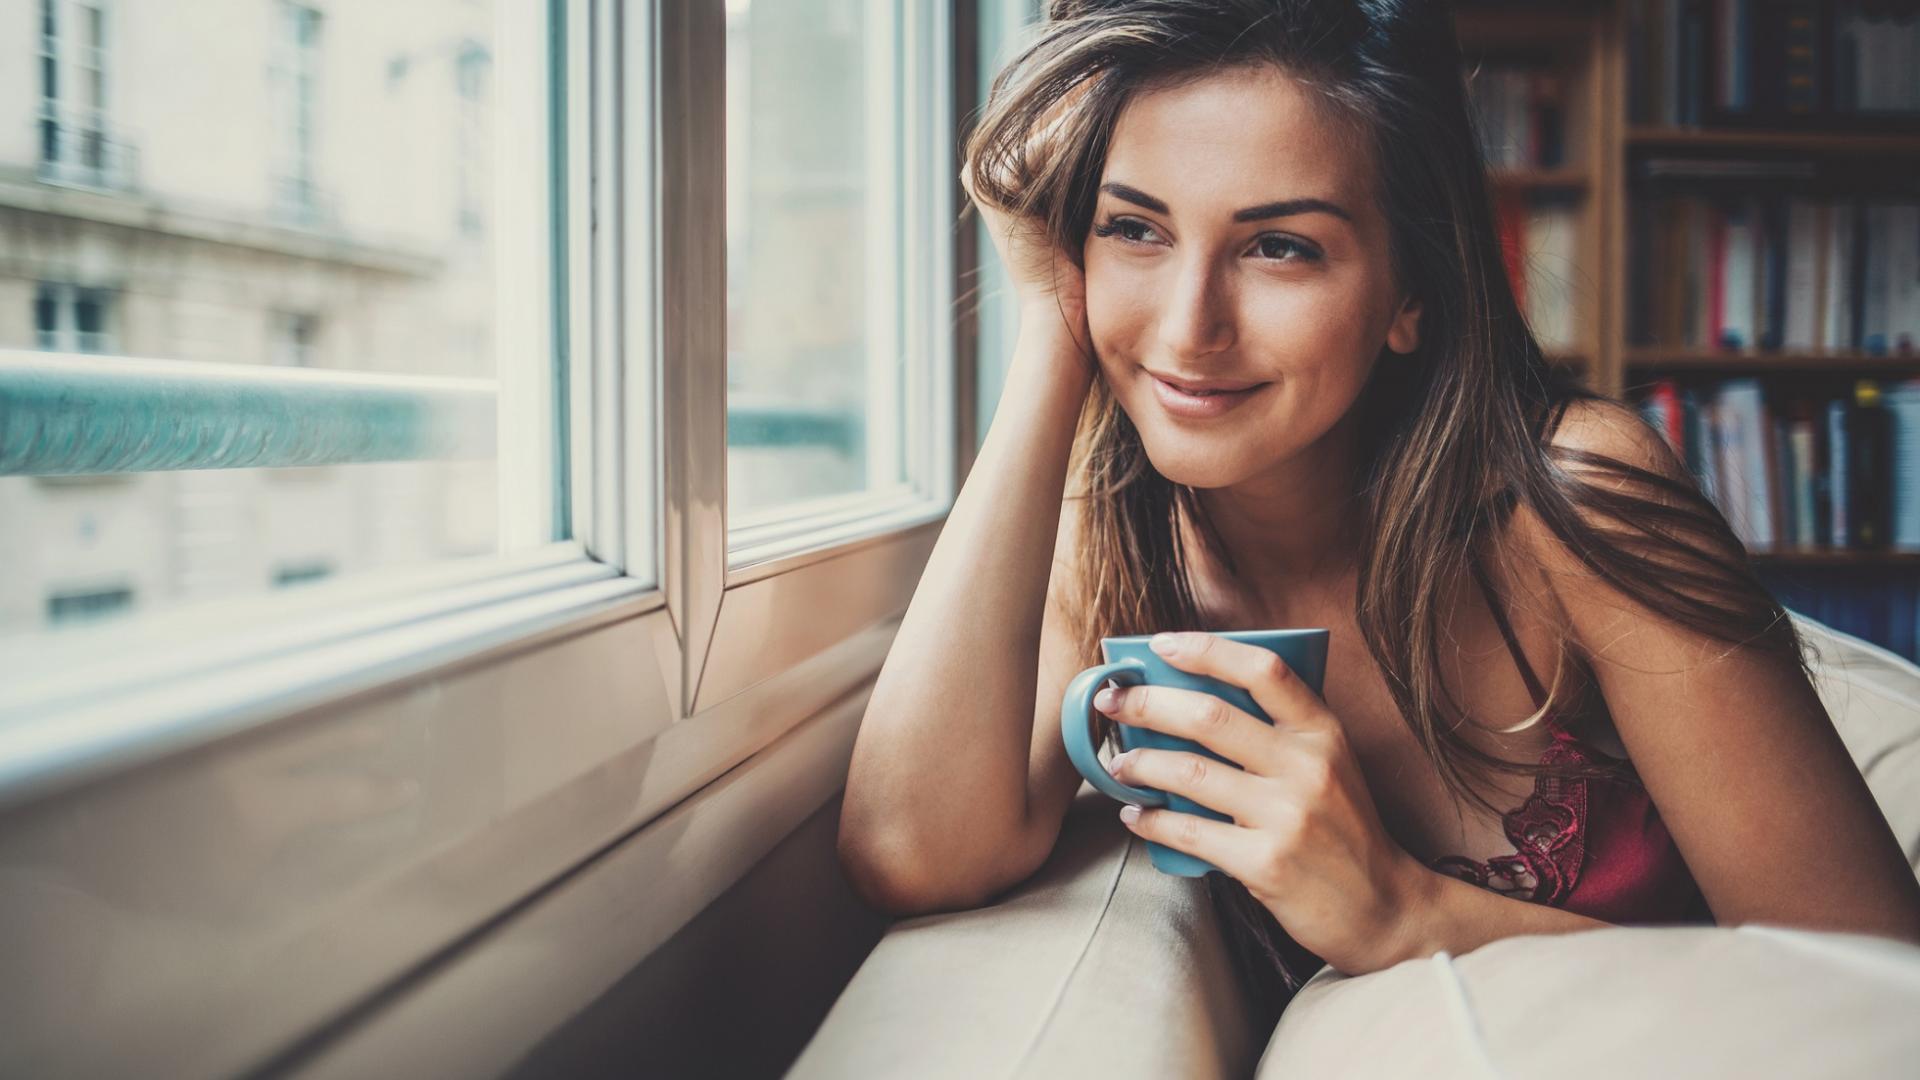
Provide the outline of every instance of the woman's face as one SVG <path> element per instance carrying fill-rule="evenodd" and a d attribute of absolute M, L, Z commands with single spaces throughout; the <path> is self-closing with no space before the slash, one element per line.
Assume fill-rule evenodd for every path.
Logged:
<path fill-rule="evenodd" d="M 1403 353 L 1416 345 L 1418 310 L 1397 290 L 1391 269 L 1387 225 L 1375 202 L 1368 155 L 1358 139 L 1323 114 L 1324 107 L 1275 67 L 1226 70 L 1186 84 L 1139 93 L 1124 107 L 1113 132 L 1084 259 L 1088 318 L 1103 377 L 1137 429 L 1153 466 L 1170 480 L 1200 488 L 1227 487 L 1295 458 L 1327 434 L 1357 400 L 1383 344 Z M 1172 389 L 1162 379 L 1215 382 L 1248 391 L 1195 399 Z"/>

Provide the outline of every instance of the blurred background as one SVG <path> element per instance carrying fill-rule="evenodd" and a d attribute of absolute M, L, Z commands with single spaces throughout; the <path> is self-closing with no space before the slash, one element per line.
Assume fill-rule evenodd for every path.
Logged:
<path fill-rule="evenodd" d="M 1920 149 L 1920 19 L 1905 0 L 1596 0 L 1592 2 L 1459 4 L 1459 24 L 1510 271 L 1530 320 L 1555 361 L 1644 410 L 1726 511 L 1768 582 L 1791 607 L 1914 658 L 1920 648 Z M 550 432 L 550 342 L 501 324 L 549 280 L 527 255 L 549 241 L 544 219 L 506 220 L 547 165 L 539 81 L 496 70 L 493 0 L 208 0 L 185 5 L 76 0 L 0 0 L 0 35 L 18 55 L 0 84 L 0 349 L 452 380 L 430 386 L 497 396 L 500 431 Z M 893 7 L 852 0 L 725 0 L 727 510 L 736 535 L 913 486 L 914 424 L 930 399 L 911 357 L 924 238 L 914 235 L 910 157 L 928 141 L 893 91 L 924 79 Z M 490 450 L 425 460 L 0 477 L 0 635 L 394 568 L 497 554 L 557 538 L 552 463 Z M 990 246 L 973 236 L 954 310 L 974 446 L 990 421 L 1013 331 Z M 1036 0 L 994 0 L 971 9 L 976 96 L 1039 13 Z"/>

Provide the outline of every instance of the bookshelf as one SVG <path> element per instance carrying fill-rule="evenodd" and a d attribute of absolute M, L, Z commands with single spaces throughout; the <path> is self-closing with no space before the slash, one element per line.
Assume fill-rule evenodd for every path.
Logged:
<path fill-rule="evenodd" d="M 1566 152 L 1562 161 L 1536 163 L 1488 153 L 1495 201 L 1547 199 L 1571 209 L 1575 238 L 1568 267 L 1576 296 L 1573 339 L 1546 346 L 1556 361 L 1577 369 L 1592 388 L 1637 406 L 1661 382 L 1707 394 L 1732 382 L 1754 381 L 1770 407 L 1799 396 L 1825 400 L 1850 396 L 1856 380 L 1874 380 L 1883 393 L 1920 376 L 1920 325 L 1891 327 L 1884 350 L 1862 333 L 1855 313 L 1850 341 L 1783 333 L 1779 298 L 1789 290 L 1754 269 L 1756 306 L 1743 312 L 1768 326 L 1741 325 L 1745 339 L 1723 320 L 1689 312 L 1684 334 L 1675 334 L 1674 254 L 1693 250 L 1661 230 L 1675 220 L 1698 229 L 1685 213 L 1662 219 L 1661 201 L 1712 207 L 1751 202 L 1759 235 L 1804 238 L 1756 215 L 1796 201 L 1859 205 L 1858 237 L 1888 220 L 1866 218 L 1868 202 L 1920 205 L 1920 101 L 1890 102 L 1883 95 L 1905 93 L 1897 76 L 1874 83 L 1862 65 L 1870 48 L 1847 46 L 1840 35 L 1859 32 L 1843 22 L 1868 9 L 1844 0 L 1610 0 L 1523 3 L 1459 0 L 1455 18 L 1472 85 L 1516 65 L 1551 69 L 1566 88 L 1559 123 Z M 1754 563 L 1784 601 L 1826 621 L 1853 597 L 1879 609 L 1890 633 L 1853 629 L 1911 656 L 1920 651 L 1914 613 L 1920 606 L 1920 551 L 1843 548 L 1787 542 L 1785 525 L 1769 551 L 1751 543 Z M 1670 44 L 1666 32 L 1688 16 L 1698 20 L 1697 51 Z M 1811 26 L 1816 79 L 1799 80 L 1806 50 L 1788 56 Z M 1738 39 L 1723 34 L 1727 17 L 1757 20 Z M 1725 221 L 1715 220 L 1712 253 L 1725 259 Z M 1745 42 L 1744 61 L 1724 61 L 1731 39 Z M 1906 596 L 1891 608 L 1878 592 Z M 1899 331 L 1912 335 L 1906 348 L 1894 341 Z M 1474 101 L 1485 116 L 1484 87 Z"/>

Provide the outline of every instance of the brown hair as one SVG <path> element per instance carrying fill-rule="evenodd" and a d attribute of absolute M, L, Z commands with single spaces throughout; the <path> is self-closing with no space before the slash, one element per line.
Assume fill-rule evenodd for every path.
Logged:
<path fill-rule="evenodd" d="M 1687 628 L 1735 646 L 1754 645 L 1807 671 L 1802 642 L 1782 608 L 1757 579 L 1727 521 L 1669 453 L 1663 472 L 1551 441 L 1570 403 L 1606 402 L 1547 361 L 1520 312 L 1505 274 L 1450 11 L 1445 3 L 1393 0 L 1054 0 L 1037 39 L 999 73 L 966 150 L 977 198 L 1043 224 L 1048 236 L 1078 262 L 1091 222 L 1110 133 L 1124 105 L 1139 90 L 1243 64 L 1276 64 L 1363 136 L 1375 166 L 1397 279 L 1422 306 L 1420 344 L 1412 356 L 1383 355 L 1359 401 L 1368 434 L 1357 491 L 1368 526 L 1359 556 L 1357 624 L 1401 714 L 1456 798 L 1499 812 L 1470 782 L 1493 771 L 1535 775 L 1543 767 L 1490 755 L 1453 730 L 1462 710 L 1441 679 L 1444 602 L 1474 563 L 1504 565 L 1504 526 L 1517 506 L 1526 506 L 1597 579 Z M 1192 488 L 1168 481 L 1150 465 L 1136 430 L 1097 378 L 1079 424 L 1069 477 L 1080 518 L 1078 564 L 1086 568 L 1074 632 L 1087 663 L 1098 663 L 1101 636 L 1200 628 L 1181 521 L 1232 571 Z M 1271 1016 L 1299 982 L 1282 950 L 1301 954 L 1263 905 L 1224 874 L 1208 874 L 1208 884 L 1249 987 Z M 1560 776 L 1631 775 L 1625 761 L 1545 769 Z M 1563 694 L 1557 677 L 1539 721 Z M 1612 404 L 1624 423 L 1642 423 L 1630 409 Z"/>

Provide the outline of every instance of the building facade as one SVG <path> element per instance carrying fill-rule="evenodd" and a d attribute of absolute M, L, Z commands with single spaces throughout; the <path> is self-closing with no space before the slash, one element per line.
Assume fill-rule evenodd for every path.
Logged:
<path fill-rule="evenodd" d="M 0 148 L 0 348 L 228 363 L 491 378 L 494 374 L 492 6 L 488 0 L 194 0 L 0 0 Z M 495 550 L 497 526 L 494 463 L 461 461 L 0 480 L 0 633 L 323 578 L 356 570 Z"/>

